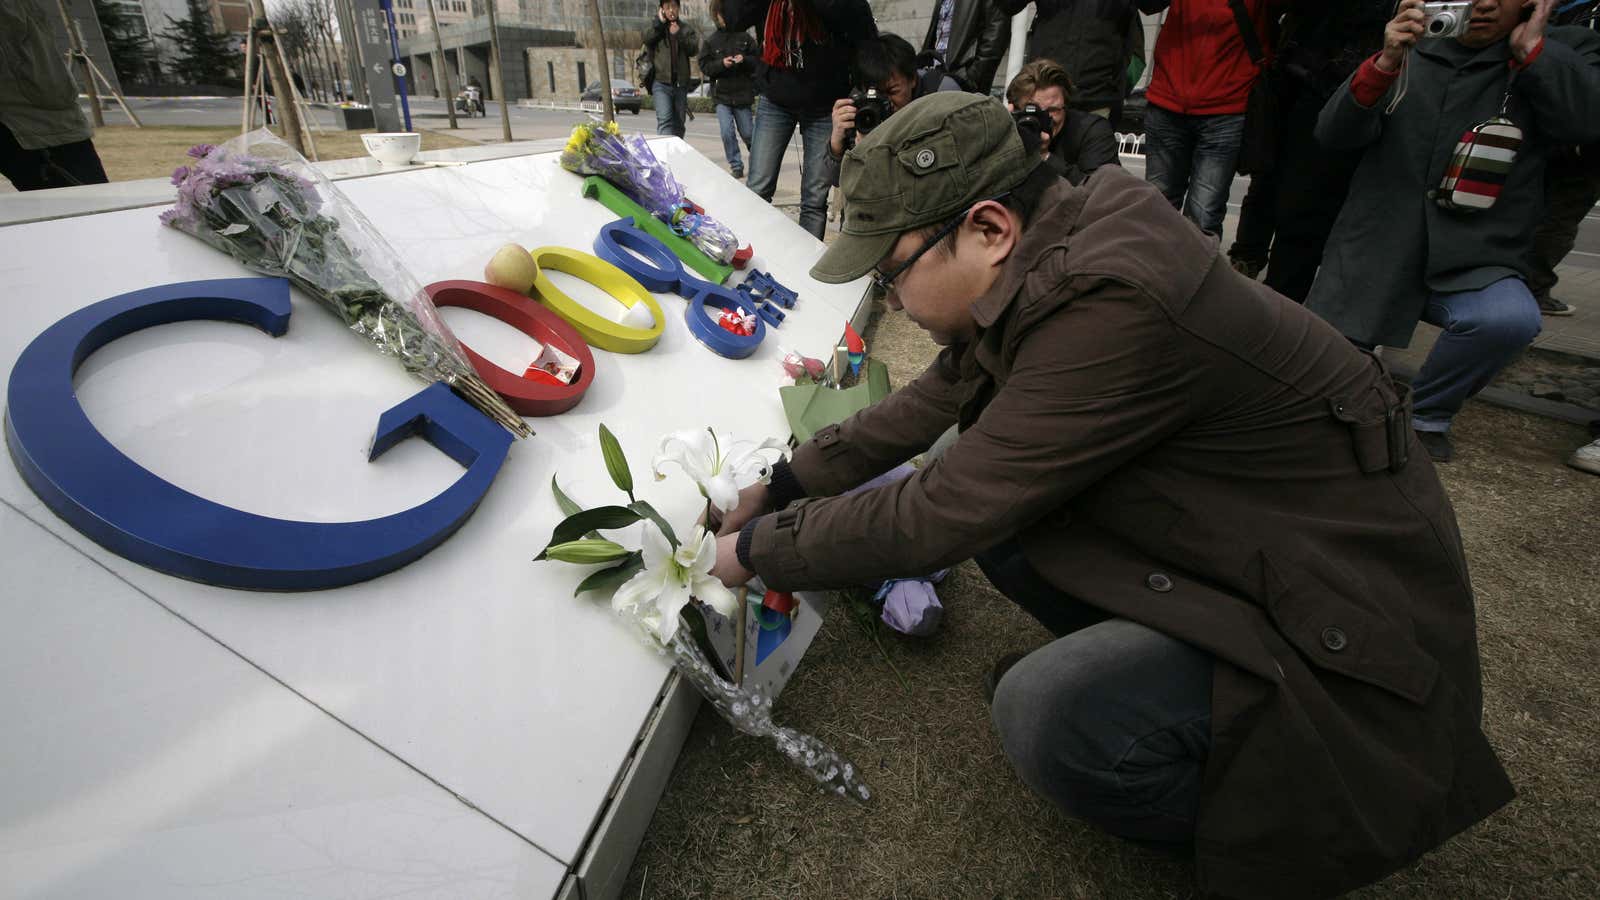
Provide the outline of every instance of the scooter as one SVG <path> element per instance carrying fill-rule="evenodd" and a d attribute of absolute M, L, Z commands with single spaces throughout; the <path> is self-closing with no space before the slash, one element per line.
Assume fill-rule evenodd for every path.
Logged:
<path fill-rule="evenodd" d="M 465 87 L 456 95 L 455 102 L 457 111 L 464 113 L 470 116 L 474 114 L 486 117 L 486 111 L 482 98 L 480 88 L 471 85 Z"/>

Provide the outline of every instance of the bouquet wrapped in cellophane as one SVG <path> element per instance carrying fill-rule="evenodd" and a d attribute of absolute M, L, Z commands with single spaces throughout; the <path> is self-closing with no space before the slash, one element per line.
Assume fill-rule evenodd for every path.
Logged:
<path fill-rule="evenodd" d="M 160 220 L 217 248 L 255 272 L 284 278 L 325 307 L 384 354 L 395 357 L 406 371 L 426 382 L 441 381 L 495 421 L 522 438 L 533 434 L 524 421 L 478 376 L 422 288 L 402 266 L 395 251 L 363 215 L 310 163 L 264 128 L 216 146 L 200 144 L 187 151 L 193 162 L 176 170 L 171 179 L 178 188 L 177 202 Z"/>
<path fill-rule="evenodd" d="M 684 191 L 667 166 L 656 158 L 644 138 L 637 135 L 623 135 L 614 121 L 603 124 L 586 122 L 575 127 L 560 157 L 561 167 L 580 175 L 596 175 L 605 179 L 670 227 L 717 264 L 731 265 L 739 248 L 738 239 L 729 228 L 685 200 Z"/>

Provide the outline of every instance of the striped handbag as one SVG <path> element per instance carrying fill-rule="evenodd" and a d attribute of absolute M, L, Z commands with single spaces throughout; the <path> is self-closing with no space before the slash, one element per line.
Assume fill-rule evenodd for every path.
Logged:
<path fill-rule="evenodd" d="M 1492 207 L 1504 186 L 1523 139 L 1523 132 L 1508 116 L 1511 88 L 1509 81 L 1500 111 L 1497 116 L 1470 129 L 1459 140 L 1447 166 L 1444 178 L 1434 196 L 1438 205 L 1445 209 L 1466 212 L 1482 211 Z"/>

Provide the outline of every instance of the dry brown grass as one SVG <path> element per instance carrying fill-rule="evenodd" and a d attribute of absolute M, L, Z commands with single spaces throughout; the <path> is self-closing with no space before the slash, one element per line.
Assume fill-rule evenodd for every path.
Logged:
<path fill-rule="evenodd" d="M 193 145 L 203 143 L 221 143 L 238 136 L 238 127 L 180 126 L 148 126 L 141 128 L 125 125 L 96 129 L 93 140 L 111 182 L 167 176 L 184 161 L 184 153 Z M 361 157 L 367 155 L 359 135 L 368 131 L 312 132 L 320 160 L 325 160 Z M 422 151 L 475 145 L 471 141 L 435 132 L 422 131 Z"/>
<path fill-rule="evenodd" d="M 1176 898 L 1196 895 L 1188 863 L 1129 845 L 1059 815 L 1014 777 L 995 740 L 980 683 L 996 656 L 1044 643 L 1047 632 L 999 595 L 970 562 L 957 568 L 940 589 L 948 613 L 942 633 L 926 641 L 883 634 L 884 644 L 912 689 L 904 691 L 846 607 L 836 602 L 777 710 L 782 721 L 818 735 L 861 764 L 878 797 L 865 807 L 821 794 L 761 742 L 735 734 L 714 714 L 701 710 L 631 872 L 624 896 L 732 898 Z M 1462 526 L 1477 592 L 1486 696 L 1485 725 L 1521 794 L 1510 806 L 1408 869 L 1354 895 L 1364 898 L 1592 898 L 1600 895 L 1600 724 L 1600 676 L 1594 663 L 1600 634 L 1600 552 L 1600 479 L 1562 466 L 1564 455 L 1587 438 L 1581 428 L 1475 404 L 1458 420 L 1458 462 L 1440 468 Z M 929 361 L 935 348 L 899 313 L 882 318 L 871 346 L 902 385 Z"/>

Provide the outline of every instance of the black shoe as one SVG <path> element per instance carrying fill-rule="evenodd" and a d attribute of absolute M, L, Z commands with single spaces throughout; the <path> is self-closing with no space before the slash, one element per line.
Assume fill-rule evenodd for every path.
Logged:
<path fill-rule="evenodd" d="M 1432 460 L 1437 463 L 1443 463 L 1450 462 L 1454 456 L 1453 446 L 1446 432 L 1427 431 L 1417 430 L 1416 435 Z"/>
<path fill-rule="evenodd" d="M 1019 652 L 1012 652 L 1004 655 L 998 659 L 984 679 L 985 701 L 992 705 L 993 698 L 998 684 L 1007 671 L 1028 654 Z"/>

